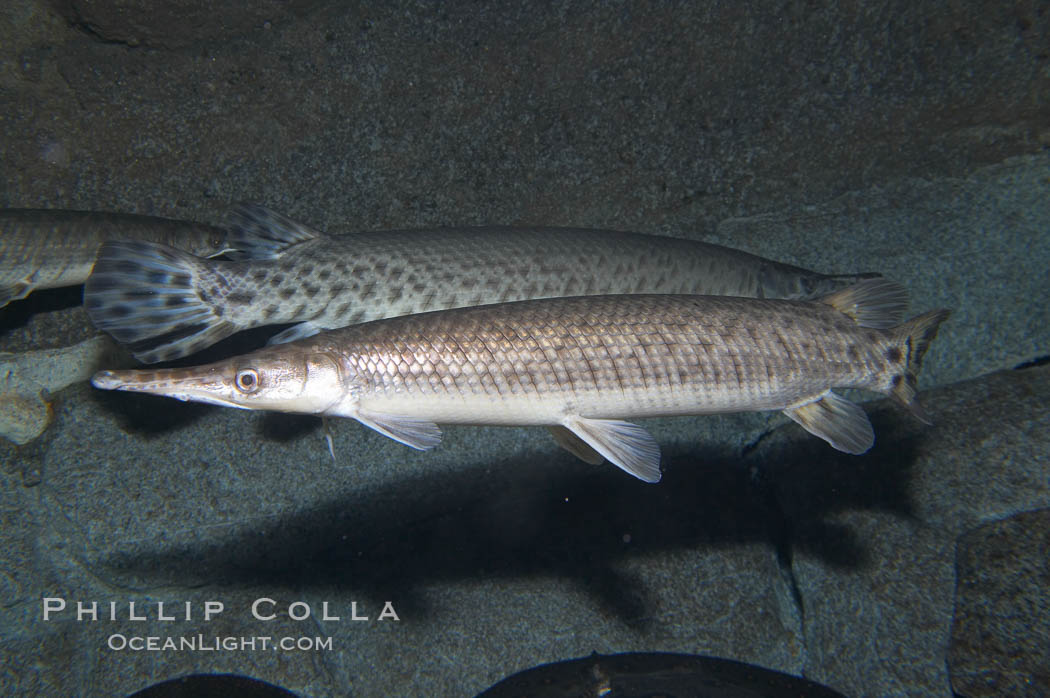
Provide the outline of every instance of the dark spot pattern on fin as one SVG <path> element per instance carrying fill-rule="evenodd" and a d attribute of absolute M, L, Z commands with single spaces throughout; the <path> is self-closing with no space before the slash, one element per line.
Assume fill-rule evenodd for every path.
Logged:
<path fill-rule="evenodd" d="M 905 363 L 903 380 L 898 380 L 899 376 L 894 378 L 889 392 L 890 397 L 908 409 L 920 421 L 927 424 L 933 424 L 929 416 L 916 399 L 919 372 L 921 368 L 922 359 L 936 335 L 940 325 L 951 314 L 946 308 L 927 312 L 893 328 L 892 333 L 897 347 L 903 347 L 902 353 Z"/>
<path fill-rule="evenodd" d="M 235 260 L 260 259 L 274 259 L 296 245 L 317 238 L 324 237 L 321 233 L 260 205 L 251 203 L 243 203 L 236 206 L 231 213 L 230 220 L 229 246 L 233 249 L 226 255 Z"/>
<path fill-rule="evenodd" d="M 157 356 L 154 360 L 145 363 L 171 360 L 180 357 L 165 347 L 195 337 L 205 332 L 210 328 L 206 323 L 186 326 L 181 326 L 151 338 L 137 341 L 127 344 L 128 348 L 137 358 L 140 354 L 144 355 Z"/>
<path fill-rule="evenodd" d="M 149 363 L 179 358 L 204 348 L 231 334 L 236 330 L 198 291 L 200 276 L 209 266 L 223 263 L 205 260 L 161 244 L 142 241 L 118 241 L 106 243 L 101 247 L 93 270 L 85 285 L 84 294 L 85 307 L 93 324 L 127 346 L 138 360 Z"/>

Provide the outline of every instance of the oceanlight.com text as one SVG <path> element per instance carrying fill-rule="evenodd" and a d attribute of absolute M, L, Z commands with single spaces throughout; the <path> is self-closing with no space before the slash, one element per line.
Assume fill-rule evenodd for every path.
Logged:
<path fill-rule="evenodd" d="M 263 636 L 206 636 L 202 634 L 177 636 L 151 636 L 125 635 L 117 633 L 109 636 L 107 640 L 107 647 L 114 651 L 198 652 L 279 651 L 291 652 L 332 651 L 333 642 L 331 637 L 285 636 L 281 637 Z"/>

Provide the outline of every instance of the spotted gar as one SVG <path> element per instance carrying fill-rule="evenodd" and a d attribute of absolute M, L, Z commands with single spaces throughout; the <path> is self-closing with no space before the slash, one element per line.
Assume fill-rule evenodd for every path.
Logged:
<path fill-rule="evenodd" d="M 143 362 L 152 363 L 186 356 L 243 329 L 273 324 L 298 323 L 270 340 L 274 344 L 302 338 L 320 331 L 383 318 L 451 308 L 538 298 L 610 294 L 701 294 L 808 299 L 878 274 L 824 275 L 712 244 L 677 238 L 598 230 L 549 228 L 465 228 L 370 232 L 328 236 L 259 206 L 243 205 L 234 211 L 230 229 L 231 260 L 205 260 L 159 245 L 142 242 L 106 243 L 85 289 L 85 306 L 95 325 L 123 343 Z"/>
<path fill-rule="evenodd" d="M 200 367 L 100 372 L 93 377 L 95 387 L 165 395 L 179 399 L 243 408 L 350 417 L 409 446 L 425 450 L 439 444 L 439 423 L 549 426 L 562 446 L 589 462 L 607 460 L 648 483 L 660 480 L 659 447 L 647 431 L 623 419 L 778 409 L 840 451 L 859 454 L 869 449 L 875 439 L 864 409 L 832 392 L 832 388 L 864 388 L 888 394 L 925 420 L 915 396 L 920 361 L 948 310 L 931 311 L 899 326 L 907 296 L 898 283 L 874 278 L 812 302 L 680 295 L 636 295 L 557 298 L 449 310 L 364 323 Z"/>
<path fill-rule="evenodd" d="M 222 229 L 202 224 L 138 215 L 103 212 L 36 209 L 0 209 L 0 307 L 24 297 L 34 290 L 82 284 L 87 280 L 100 246 L 107 240 L 140 240 L 161 243 L 201 256 L 210 256 L 224 251 L 226 233 Z"/>

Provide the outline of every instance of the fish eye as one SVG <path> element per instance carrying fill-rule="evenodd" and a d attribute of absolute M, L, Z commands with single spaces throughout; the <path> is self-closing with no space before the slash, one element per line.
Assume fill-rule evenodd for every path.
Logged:
<path fill-rule="evenodd" d="M 259 388 L 259 377 L 258 373 L 255 369 L 250 368 L 243 369 L 236 374 L 235 383 L 237 389 L 244 393 L 251 393 L 255 391 Z"/>

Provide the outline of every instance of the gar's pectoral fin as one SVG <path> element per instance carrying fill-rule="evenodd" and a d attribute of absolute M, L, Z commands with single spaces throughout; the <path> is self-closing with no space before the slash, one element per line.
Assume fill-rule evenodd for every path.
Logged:
<path fill-rule="evenodd" d="M 660 449 L 654 438 L 643 428 L 627 422 L 616 420 L 592 419 L 576 416 L 565 418 L 562 424 L 566 429 L 603 457 L 630 474 L 646 482 L 655 483 L 661 479 L 660 462 Z"/>
<path fill-rule="evenodd" d="M 560 447 L 587 463 L 593 465 L 598 465 L 604 462 L 605 458 L 580 438 L 564 426 L 557 425 L 548 427 L 555 441 Z"/>
<path fill-rule="evenodd" d="M 837 450 L 856 455 L 863 453 L 870 449 L 874 442 L 874 431 L 866 414 L 861 407 L 829 390 L 816 400 L 797 407 L 785 409 L 783 413 L 799 424 L 810 433 L 823 439 Z"/>
<path fill-rule="evenodd" d="M 441 430 L 434 422 L 428 420 L 398 415 L 361 410 L 351 415 L 363 424 L 393 439 L 418 450 L 428 450 L 438 445 L 441 439 Z"/>

